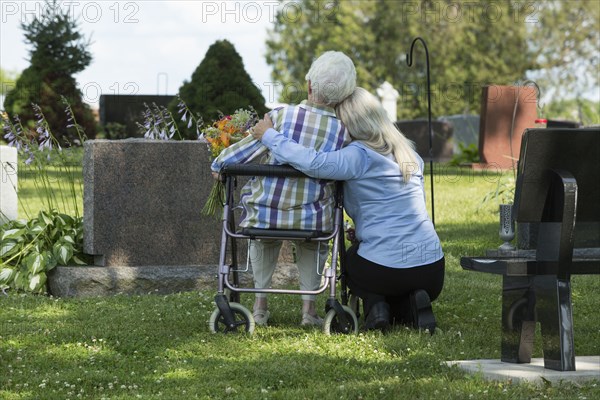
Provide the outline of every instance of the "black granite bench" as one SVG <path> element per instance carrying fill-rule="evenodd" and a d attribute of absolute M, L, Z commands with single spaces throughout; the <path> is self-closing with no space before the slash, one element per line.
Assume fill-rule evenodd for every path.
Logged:
<path fill-rule="evenodd" d="M 461 266 L 467 270 L 499 274 L 503 275 L 501 361 L 513 363 L 527 363 L 531 361 L 536 322 L 540 322 L 545 368 L 562 371 L 575 371 L 575 360 L 570 277 L 574 274 L 600 274 L 600 248 L 576 248 L 578 227 L 585 227 L 585 234 L 600 236 L 600 128 L 574 129 L 551 129 L 531 129 L 525 131 L 522 140 L 512 217 L 518 223 L 537 223 L 537 250 L 517 250 L 504 254 L 498 251 L 498 257 L 461 257 Z"/>

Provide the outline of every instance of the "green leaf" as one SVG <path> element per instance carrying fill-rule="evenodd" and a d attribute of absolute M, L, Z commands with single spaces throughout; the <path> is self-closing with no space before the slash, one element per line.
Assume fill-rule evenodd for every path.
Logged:
<path fill-rule="evenodd" d="M 23 234 L 26 232 L 25 229 L 12 229 L 4 231 L 0 240 L 13 239 L 17 239 L 22 238 Z"/>
<path fill-rule="evenodd" d="M 59 217 L 64 225 L 67 226 L 72 226 L 74 223 L 74 218 L 66 214 L 58 214 L 57 217 Z"/>
<path fill-rule="evenodd" d="M 32 274 L 36 274 L 44 270 L 46 265 L 44 257 L 38 252 L 34 250 L 27 258 L 26 264 L 28 269 Z"/>
<path fill-rule="evenodd" d="M 25 274 L 21 271 L 17 271 L 14 278 L 14 284 L 15 288 L 19 290 L 23 290 L 25 289 L 26 279 Z"/>
<path fill-rule="evenodd" d="M 14 269 L 10 268 L 3 268 L 0 272 L 0 282 L 3 283 L 10 283 L 15 276 L 16 275 L 16 271 Z"/>
<path fill-rule="evenodd" d="M 88 264 L 77 256 L 73 256 L 73 261 L 78 265 L 86 265 Z"/>
<path fill-rule="evenodd" d="M 15 253 L 18 249 L 18 243 L 13 240 L 9 240 L 4 242 L 0 243 L 0 257 L 7 257 Z"/>
<path fill-rule="evenodd" d="M 34 235 L 36 235 L 43 231 L 46 228 L 37 220 L 32 220 L 29 228 L 29 232 Z"/>
<path fill-rule="evenodd" d="M 26 221 L 24 220 L 13 220 L 4 225 L 7 228 L 13 229 L 17 228 L 16 229 L 26 228 Z"/>
<path fill-rule="evenodd" d="M 58 226 L 56 227 L 50 231 L 49 236 L 50 240 L 56 240 L 56 238 L 61 234 L 60 229 Z"/>
<path fill-rule="evenodd" d="M 46 226 L 48 225 L 52 225 L 53 223 L 53 221 L 51 217 L 46 212 L 42 210 L 43 211 L 40 211 L 38 215 L 38 219 L 43 222 Z"/>
<path fill-rule="evenodd" d="M 70 243 L 58 242 L 53 246 L 53 254 L 56 258 L 59 264 L 63 265 L 67 265 L 69 261 L 73 255 L 73 247 Z"/>
<path fill-rule="evenodd" d="M 28 288 L 33 292 L 39 291 L 43 286 L 46 282 L 47 278 L 45 273 L 40 273 L 32 276 L 29 282 Z"/>
<path fill-rule="evenodd" d="M 69 235 L 66 235 L 61 238 L 63 242 L 64 241 L 73 245 L 75 245 L 75 242 L 73 238 Z"/>
<path fill-rule="evenodd" d="M 44 253 L 46 260 L 46 271 L 49 271 L 56 267 L 58 263 L 56 258 L 53 253 L 49 251 L 45 251 Z"/>
<path fill-rule="evenodd" d="M 58 214 L 54 216 L 54 221 L 58 221 L 57 225 L 61 227 L 65 226 L 66 224 L 65 220 L 62 218 L 61 214 Z"/>

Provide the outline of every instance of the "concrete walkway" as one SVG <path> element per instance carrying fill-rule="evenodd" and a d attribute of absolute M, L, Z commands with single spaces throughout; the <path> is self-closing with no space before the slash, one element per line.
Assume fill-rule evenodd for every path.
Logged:
<path fill-rule="evenodd" d="M 582 382 L 594 380 L 600 381 L 600 356 L 576 356 L 576 371 L 556 371 L 544 368 L 543 358 L 533 358 L 530 364 L 519 364 L 507 363 L 496 360 L 487 359 L 475 360 L 447 361 L 448 366 L 456 365 L 469 373 L 482 374 L 484 378 L 491 380 L 504 381 L 509 381 L 513 383 L 528 382 L 541 384 L 547 380 L 553 383 L 568 382 Z"/>

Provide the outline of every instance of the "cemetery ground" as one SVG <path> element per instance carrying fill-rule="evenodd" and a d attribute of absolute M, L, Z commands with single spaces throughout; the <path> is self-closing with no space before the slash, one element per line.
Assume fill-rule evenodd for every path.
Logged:
<path fill-rule="evenodd" d="M 435 201 L 436 227 L 441 238 L 447 262 L 445 288 L 434 306 L 439 328 L 434 336 L 398 326 L 386 334 L 362 331 L 357 335 L 324 335 L 319 329 L 299 327 L 301 301 L 299 296 L 274 295 L 270 297 L 271 318 L 269 327 L 257 327 L 253 336 L 211 334 L 207 322 L 214 308 L 215 285 L 202 291 L 168 295 L 118 296 L 95 298 L 58 298 L 9 292 L 9 296 L 0 296 L 0 398 L 8 400 L 35 399 L 333 399 L 600 399 L 600 380 L 584 383 L 538 384 L 489 381 L 445 364 L 449 360 L 500 359 L 501 276 L 463 271 L 459 264 L 460 256 L 485 254 L 485 250 L 499 246 L 497 200 L 481 203 L 486 194 L 496 189 L 498 181 L 512 175 L 435 166 Z M 598 311 L 600 282 L 597 276 L 572 276 L 576 355 L 600 355 L 600 315 Z M 43 206 L 28 182 L 21 181 L 22 195 L 26 194 L 31 213 Z M 542 357 L 539 327 L 533 357 Z M 253 295 L 242 295 L 242 304 L 252 308 Z M 323 311 L 325 295 L 318 296 L 319 310 Z"/>

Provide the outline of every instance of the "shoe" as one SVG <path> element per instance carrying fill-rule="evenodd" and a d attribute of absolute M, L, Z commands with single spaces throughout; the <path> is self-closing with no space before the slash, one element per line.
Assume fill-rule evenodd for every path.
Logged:
<path fill-rule="evenodd" d="M 373 305 L 366 315 L 365 324 L 365 329 L 370 330 L 378 330 L 385 331 L 389 329 L 390 323 L 390 307 L 388 303 L 382 301 L 377 303 Z"/>
<path fill-rule="evenodd" d="M 318 316 L 313 316 L 307 313 L 303 313 L 301 324 L 303 326 L 322 326 L 323 324 L 323 319 L 317 315 Z"/>
<path fill-rule="evenodd" d="M 420 289 L 411 293 L 409 297 L 413 327 L 417 329 L 429 330 L 430 334 L 434 333 L 436 326 L 436 322 L 428 293 L 424 290 Z"/>
<path fill-rule="evenodd" d="M 253 317 L 256 325 L 262 326 L 266 326 L 268 321 L 269 317 L 270 314 L 268 310 L 262 310 L 258 309 L 253 312 Z"/>

